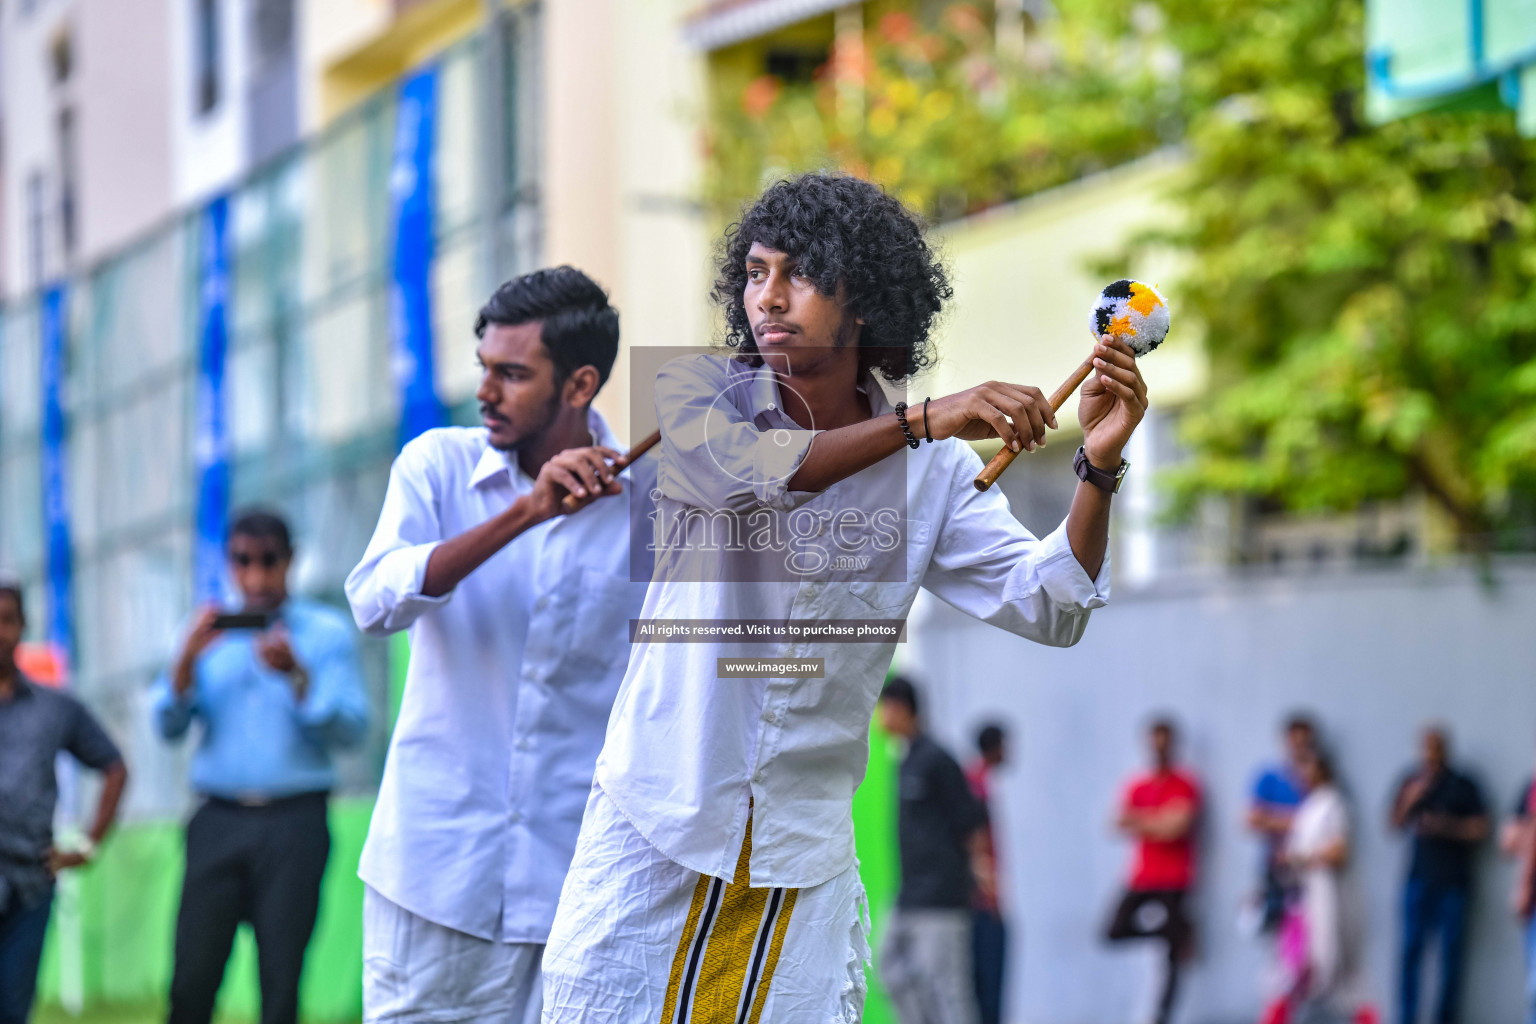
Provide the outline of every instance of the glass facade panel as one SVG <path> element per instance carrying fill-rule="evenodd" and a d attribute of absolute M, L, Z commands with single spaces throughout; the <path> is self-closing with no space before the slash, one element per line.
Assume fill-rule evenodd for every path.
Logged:
<path fill-rule="evenodd" d="M 232 505 L 271 505 L 290 518 L 298 548 L 291 588 L 344 609 L 343 583 L 372 533 L 396 449 L 398 412 L 387 311 L 393 238 L 388 183 L 396 103 L 388 92 L 237 185 L 229 194 L 231 265 L 225 383 Z M 151 734 L 146 717 L 148 687 L 170 659 L 192 602 L 192 551 L 197 488 L 192 447 L 198 367 L 201 211 L 190 211 L 128 251 L 79 275 L 71 286 L 71 324 L 65 386 L 75 597 L 75 685 L 124 745 L 135 772 L 125 808 L 130 817 L 179 815 L 189 804 L 185 773 L 190 745 L 170 747 Z M 485 143 L 480 42 L 472 39 L 441 56 L 434 182 L 437 238 L 431 283 L 439 395 L 450 405 L 472 396 L 475 385 L 473 319 L 492 281 L 480 146 Z M 21 572 L 34 607 L 32 639 L 46 622 L 39 426 L 39 326 L 35 299 L 0 311 L 0 566 Z M 376 784 L 386 742 L 387 644 L 358 638 L 377 715 L 370 741 L 341 762 L 342 790 L 365 791 Z M 531 224 L 535 191 L 520 177 L 521 200 L 504 188 L 494 204 Z M 533 266 L 536 229 L 503 255 L 507 266 Z"/>

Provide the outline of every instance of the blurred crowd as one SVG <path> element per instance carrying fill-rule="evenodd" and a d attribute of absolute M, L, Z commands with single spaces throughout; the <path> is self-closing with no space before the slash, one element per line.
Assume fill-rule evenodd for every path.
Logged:
<path fill-rule="evenodd" d="M 877 962 L 902 1024 L 996 1024 L 1001 1018 L 1008 913 L 1000 887 L 988 795 L 991 772 L 1006 761 L 1007 732 L 996 722 L 980 727 L 974 759 L 965 770 L 922 727 L 917 686 L 899 675 L 886 684 L 879 705 L 882 725 L 905 747 L 899 775 L 900 892 Z M 1362 955 L 1366 930 L 1390 925 L 1367 920 L 1354 877 L 1354 839 L 1363 822 L 1315 719 L 1298 712 L 1283 723 L 1283 754 L 1255 771 L 1245 821 L 1263 849 L 1250 899 L 1239 917 L 1244 932 L 1269 944 L 1272 964 L 1261 982 L 1260 1024 L 1377 1024 L 1384 1011 L 1373 1004 Z M 1388 826 L 1411 846 L 1398 904 L 1394 1019 L 1404 1024 L 1421 1022 L 1421 1003 L 1430 1003 L 1434 1024 L 1452 1024 L 1462 1018 L 1468 926 L 1478 849 L 1493 836 L 1498 816 L 1476 779 L 1452 760 L 1449 730 L 1432 723 L 1422 730 L 1420 752 L 1387 796 Z M 1195 773 L 1179 759 L 1179 724 L 1160 716 L 1146 726 L 1147 768 L 1127 781 L 1116 802 L 1113 826 L 1134 846 L 1124 887 L 1102 931 L 1106 943 L 1146 941 L 1161 946 L 1161 981 L 1153 1020 L 1165 1024 L 1173 1017 L 1182 972 L 1197 948 L 1189 901 L 1198 884 L 1203 787 Z M 1509 907 L 1526 940 L 1529 1020 L 1536 1022 L 1536 779 L 1527 777 L 1498 829 L 1498 849 L 1519 865 Z M 1429 1000 L 1422 968 L 1433 948 L 1438 969 Z"/>

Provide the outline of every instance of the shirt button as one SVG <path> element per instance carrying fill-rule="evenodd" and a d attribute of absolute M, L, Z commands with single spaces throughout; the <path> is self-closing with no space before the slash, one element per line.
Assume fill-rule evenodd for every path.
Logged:
<path fill-rule="evenodd" d="M 765 710 L 761 717 L 764 722 L 770 724 L 776 724 L 779 717 L 775 711 L 768 709 L 770 710 Z"/>
<path fill-rule="evenodd" d="M 766 772 L 760 769 L 755 772 L 752 778 L 754 782 L 760 784 L 764 782 L 766 777 Z"/>
<path fill-rule="evenodd" d="M 550 601 L 548 596 L 543 596 L 537 600 L 534 607 L 536 612 L 542 612 L 548 608 Z"/>
<path fill-rule="evenodd" d="M 531 747 L 531 741 L 526 737 L 521 737 L 516 742 L 516 749 L 523 751 L 528 751 Z"/>

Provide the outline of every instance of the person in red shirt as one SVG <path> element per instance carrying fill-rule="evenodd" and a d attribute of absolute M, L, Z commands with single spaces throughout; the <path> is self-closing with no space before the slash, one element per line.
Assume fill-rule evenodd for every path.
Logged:
<path fill-rule="evenodd" d="M 1150 725 L 1149 734 L 1154 765 L 1151 772 L 1133 778 L 1124 791 L 1116 823 L 1118 830 L 1138 841 L 1129 886 L 1111 918 L 1105 937 L 1112 942 L 1145 939 L 1159 939 L 1167 944 L 1167 967 L 1156 1019 L 1157 1024 L 1166 1024 L 1171 1016 L 1181 965 L 1191 951 L 1193 931 L 1186 913 L 1186 897 L 1194 882 L 1196 857 L 1194 833 L 1201 800 L 1198 783 L 1192 775 L 1174 766 L 1177 732 L 1172 721 L 1161 717 Z"/>

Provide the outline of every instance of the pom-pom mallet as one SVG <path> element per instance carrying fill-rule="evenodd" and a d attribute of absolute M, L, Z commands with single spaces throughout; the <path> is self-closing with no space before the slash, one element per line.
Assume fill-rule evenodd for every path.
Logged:
<path fill-rule="evenodd" d="M 1169 329 L 1170 317 L 1167 305 L 1155 288 L 1142 282 L 1123 279 L 1104 287 L 1091 312 L 1090 324 L 1095 340 L 1106 333 L 1126 342 L 1138 358 L 1160 346 Z M 1058 412 L 1068 399 L 1093 371 L 1093 355 L 1091 354 L 1049 398 L 1052 413 Z M 977 490 L 986 491 L 1019 454 L 1005 445 L 974 479 Z"/>
<path fill-rule="evenodd" d="M 612 463 L 613 470 L 617 473 L 632 464 L 659 442 L 661 437 L 660 431 L 657 430 L 637 444 Z M 567 494 L 562 500 L 562 504 L 566 512 L 575 512 L 581 504 L 573 494 Z"/>

